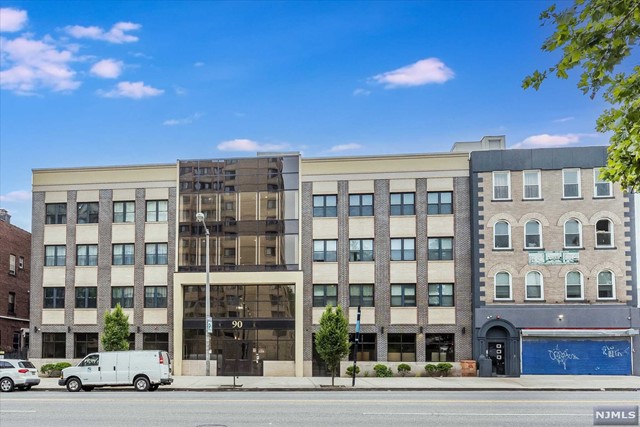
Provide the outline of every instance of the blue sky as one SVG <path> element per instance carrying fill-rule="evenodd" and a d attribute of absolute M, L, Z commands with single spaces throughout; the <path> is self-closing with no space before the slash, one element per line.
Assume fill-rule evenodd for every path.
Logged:
<path fill-rule="evenodd" d="M 85 1 L 1 1 L 0 21 L 0 206 L 10 211 L 14 225 L 31 230 L 31 169 L 103 165 L 172 163 L 179 159 L 235 157 L 255 155 L 256 151 L 301 151 L 305 157 L 431 152 L 449 151 L 455 141 L 478 141 L 483 135 L 506 135 L 508 147 L 603 145 L 608 139 L 594 131 L 595 120 L 605 106 L 600 99 L 591 100 L 576 89 L 576 75 L 565 81 L 549 80 L 539 92 L 521 89 L 522 79 L 535 69 L 548 67 L 557 56 L 540 51 L 540 45 L 550 30 L 539 23 L 538 14 L 552 2 L 541 1 L 341 2 Z"/>

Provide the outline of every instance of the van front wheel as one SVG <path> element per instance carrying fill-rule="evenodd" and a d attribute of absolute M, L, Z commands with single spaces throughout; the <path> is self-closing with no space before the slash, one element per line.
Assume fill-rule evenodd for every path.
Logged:
<path fill-rule="evenodd" d="M 149 380 L 145 377 L 138 377 L 134 382 L 134 387 L 136 391 L 145 391 L 149 390 L 150 385 Z"/>
<path fill-rule="evenodd" d="M 79 392 L 82 387 L 81 381 L 77 378 L 74 377 L 69 379 L 66 384 L 66 387 L 69 392 Z"/>

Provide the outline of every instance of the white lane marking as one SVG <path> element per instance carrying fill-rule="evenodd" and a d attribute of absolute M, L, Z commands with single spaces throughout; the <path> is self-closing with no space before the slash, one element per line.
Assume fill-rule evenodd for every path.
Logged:
<path fill-rule="evenodd" d="M 36 411 L 34 410 L 0 410 L 0 413 L 36 413 Z"/>

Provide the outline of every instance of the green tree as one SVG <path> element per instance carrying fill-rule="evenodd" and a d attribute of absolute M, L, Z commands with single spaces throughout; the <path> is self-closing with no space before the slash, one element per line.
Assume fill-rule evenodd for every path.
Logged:
<path fill-rule="evenodd" d="M 332 386 L 334 385 L 335 375 L 339 367 L 340 361 L 349 353 L 350 345 L 348 333 L 348 321 L 344 315 L 340 304 L 334 310 L 329 304 L 326 308 L 320 319 L 319 328 L 315 334 L 315 343 L 317 352 L 327 365 L 332 374 Z"/>
<path fill-rule="evenodd" d="M 569 71 L 577 67 L 582 70 L 577 87 L 585 94 L 589 94 L 592 99 L 602 90 L 603 98 L 610 105 L 596 121 L 596 131 L 611 134 L 607 165 L 602 174 L 602 178 L 619 183 L 624 188 L 640 192 L 640 67 L 636 61 L 630 66 L 623 62 L 637 45 L 640 37 L 640 0 L 575 0 L 574 4 L 565 10 L 557 11 L 555 4 L 542 12 L 540 18 L 543 26 L 549 23 L 554 26 L 553 32 L 542 45 L 542 51 L 552 52 L 560 48 L 562 53 L 556 64 L 541 72 L 537 70 L 522 81 L 523 89 L 531 87 L 537 90 L 545 79 L 552 74 L 559 78 L 566 79 Z"/>
<path fill-rule="evenodd" d="M 126 315 L 118 303 L 111 313 L 108 309 L 105 313 L 105 325 L 101 340 L 105 351 L 109 351 L 128 350 L 129 346 L 128 340 L 129 334 L 129 330 L 128 315 Z"/>

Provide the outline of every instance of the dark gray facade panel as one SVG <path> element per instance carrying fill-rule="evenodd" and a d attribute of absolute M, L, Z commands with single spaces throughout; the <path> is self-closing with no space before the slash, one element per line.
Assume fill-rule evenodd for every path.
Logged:
<path fill-rule="evenodd" d="M 313 288 L 312 284 L 313 268 L 312 258 L 313 250 L 313 183 L 303 182 L 300 196 L 301 200 L 301 237 L 300 242 L 302 270 L 303 272 L 303 325 L 305 333 L 303 335 L 303 361 L 312 361 L 312 334 L 306 332 L 312 328 L 312 314 Z"/>
<path fill-rule="evenodd" d="M 555 148 L 476 151 L 471 153 L 471 172 L 476 173 L 506 170 L 517 171 L 531 169 L 549 170 L 553 169 L 557 170 L 565 168 L 593 168 L 600 167 L 606 164 L 607 152 L 607 146 Z"/>

